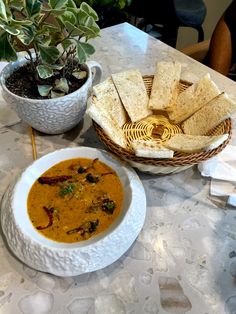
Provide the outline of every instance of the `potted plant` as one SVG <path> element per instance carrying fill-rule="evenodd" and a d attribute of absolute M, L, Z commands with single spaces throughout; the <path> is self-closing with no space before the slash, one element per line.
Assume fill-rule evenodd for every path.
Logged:
<path fill-rule="evenodd" d="M 78 8 L 73 0 L 49 0 L 47 4 L 37 0 L 0 0 L 0 60 L 11 62 L 0 72 L 0 79 L 4 99 L 13 107 L 21 118 L 37 130 L 50 134 L 56 134 L 64 132 L 72 128 L 82 119 L 86 109 L 86 102 L 92 82 L 99 82 L 101 75 L 101 66 L 95 62 L 86 62 L 87 58 L 94 53 L 96 49 L 87 41 L 100 35 L 100 29 L 96 22 L 98 18 L 97 13 L 84 1 Z M 17 60 L 19 50 L 26 51 L 23 59 Z M 92 68 L 96 69 L 96 73 L 92 75 Z"/>

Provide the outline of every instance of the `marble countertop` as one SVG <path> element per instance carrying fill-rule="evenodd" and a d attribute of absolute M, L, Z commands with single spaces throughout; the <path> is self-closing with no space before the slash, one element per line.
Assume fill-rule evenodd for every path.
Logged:
<path fill-rule="evenodd" d="M 150 175 L 138 172 L 144 186 L 147 198 L 147 214 L 144 227 L 132 247 L 117 261 L 104 269 L 75 277 L 62 278 L 33 270 L 19 261 L 13 256 L 0 235 L 0 313 L 5 314 L 19 313 L 42 314 L 48 313 L 67 314 L 100 313 L 104 314 L 129 313 L 166 314 L 170 313 L 211 314 L 236 313 L 236 215 L 235 208 L 228 205 L 224 199 L 213 197 L 209 194 L 209 179 L 202 177 L 195 166 L 178 174 L 163 176 Z M 208 72 L 220 88 L 236 99 L 236 83 L 228 79 L 126 23 L 101 30 L 101 37 L 95 40 L 96 51 L 92 59 L 98 61 L 103 66 L 103 79 L 112 73 L 131 68 L 139 68 L 142 74 L 153 74 L 156 62 L 162 60 L 176 60 L 182 63 L 183 69 L 182 78 L 193 82 Z M 0 198 L 12 179 L 24 168 L 32 162 L 32 151 L 28 126 L 18 120 L 11 111 L 11 126 L 4 126 L 4 115 L 8 109 L 0 99 Z M 89 118 L 85 117 L 83 121 L 74 129 L 62 135 L 55 136 L 36 133 L 36 143 L 39 157 L 58 148 L 82 145 L 91 147 L 104 148 L 96 135 Z M 235 142 L 234 134 L 231 144 Z"/>

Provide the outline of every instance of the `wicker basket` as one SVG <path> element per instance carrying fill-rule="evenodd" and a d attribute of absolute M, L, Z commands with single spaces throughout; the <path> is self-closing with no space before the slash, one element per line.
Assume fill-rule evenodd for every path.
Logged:
<path fill-rule="evenodd" d="M 232 119 L 228 118 L 221 123 L 207 135 L 211 135 L 230 134 L 227 140 L 223 142 L 220 146 L 210 151 L 205 152 L 191 153 L 175 153 L 173 158 L 167 159 L 148 158 L 140 157 L 135 156 L 132 150 L 122 148 L 111 140 L 104 132 L 102 128 L 95 122 L 93 121 L 94 127 L 100 139 L 106 147 L 120 158 L 126 160 L 131 166 L 136 168 L 143 172 L 147 172 L 155 174 L 165 174 L 176 173 L 186 169 L 192 166 L 208 159 L 216 155 L 224 149 L 228 143 L 231 137 L 232 132 L 231 125 L 231 120 Z M 143 78 L 148 94 L 150 95 L 151 88 L 153 79 L 153 76 L 144 76 Z M 179 90 L 181 91 L 185 89 L 192 84 L 188 83 L 190 82 L 181 81 L 179 85 Z"/>

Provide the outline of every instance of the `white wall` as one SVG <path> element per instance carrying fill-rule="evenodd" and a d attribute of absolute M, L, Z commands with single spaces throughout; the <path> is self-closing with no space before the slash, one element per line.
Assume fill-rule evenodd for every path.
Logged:
<path fill-rule="evenodd" d="M 231 2 L 231 0 L 204 0 L 205 3 L 207 8 L 207 13 L 203 26 L 205 37 L 205 39 L 209 39 L 211 36 L 217 22 L 223 13 L 224 11 Z M 189 45 L 191 45 L 198 42 L 197 41 L 198 35 L 196 30 L 191 28 L 183 27 L 181 27 L 178 32 L 177 49 L 180 49 Z"/>

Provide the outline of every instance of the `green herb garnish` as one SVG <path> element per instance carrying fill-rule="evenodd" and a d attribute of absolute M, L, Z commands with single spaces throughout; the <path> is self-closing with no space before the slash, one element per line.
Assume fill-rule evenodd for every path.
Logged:
<path fill-rule="evenodd" d="M 105 199 L 104 201 L 103 199 L 102 210 L 108 214 L 113 214 L 114 211 L 116 206 L 114 201 L 109 199 Z"/>
<path fill-rule="evenodd" d="M 66 196 L 65 195 L 73 193 L 75 188 L 75 184 L 68 184 L 68 185 L 63 187 L 59 192 L 59 195 L 62 197 Z"/>

